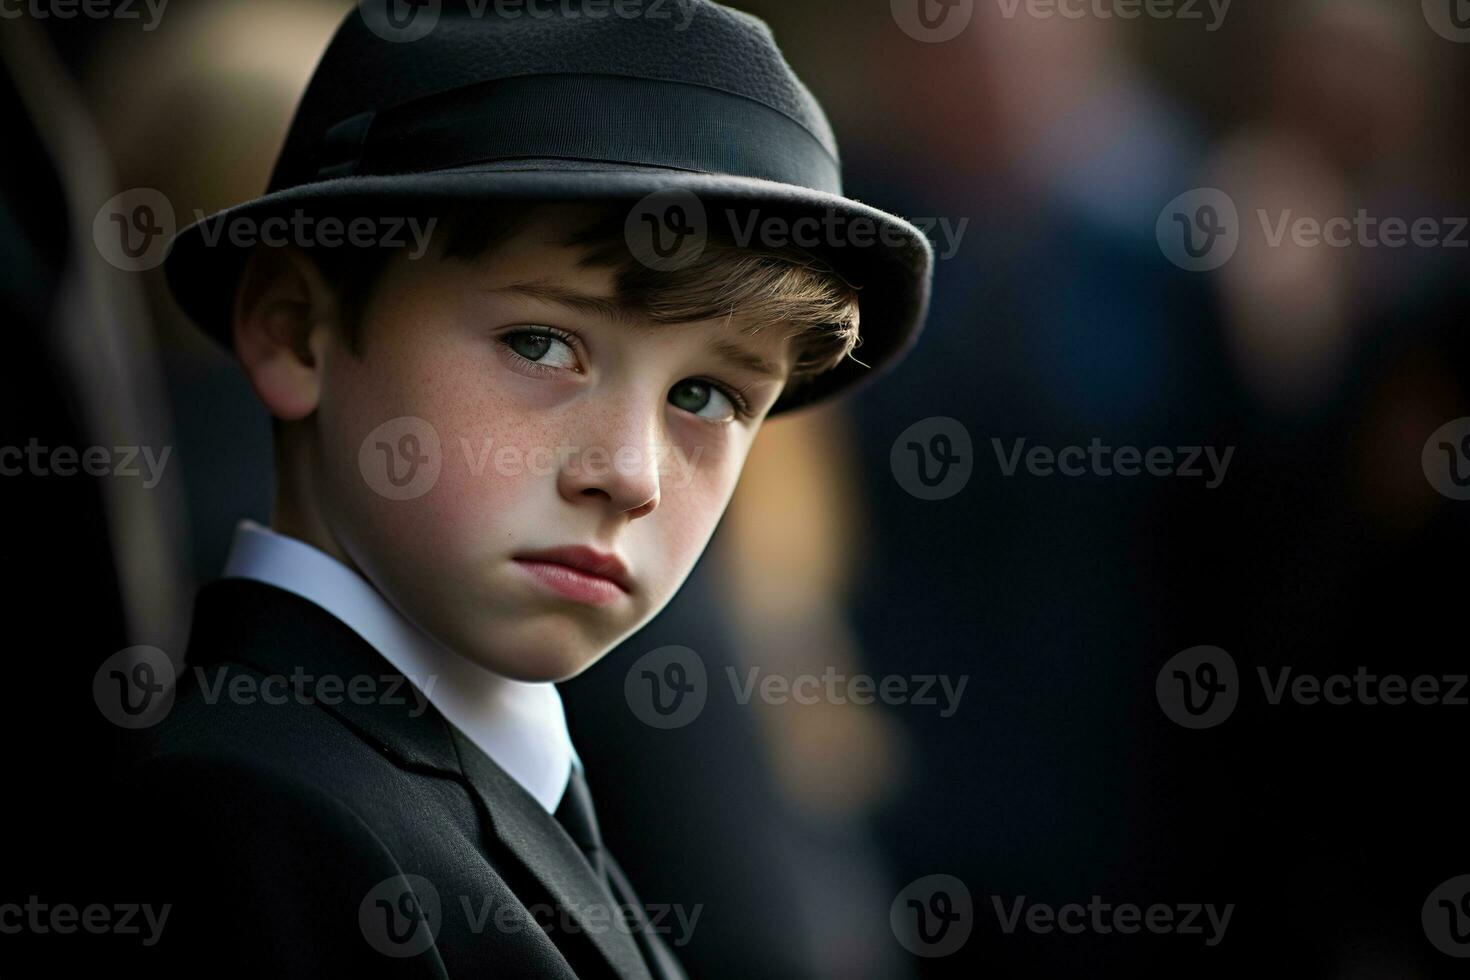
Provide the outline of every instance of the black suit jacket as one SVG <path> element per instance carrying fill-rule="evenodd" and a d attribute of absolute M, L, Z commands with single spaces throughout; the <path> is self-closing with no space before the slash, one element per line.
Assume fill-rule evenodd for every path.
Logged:
<path fill-rule="evenodd" d="M 173 972 L 267 976 L 544 977 L 681 978 L 682 972 L 610 854 L 606 885 L 554 817 L 420 696 L 369 644 L 325 610 L 289 592 L 251 580 L 223 579 L 201 588 L 183 674 L 169 715 L 151 728 L 128 734 L 132 747 L 114 811 L 121 823 L 108 861 L 118 898 L 172 906 L 156 945 L 119 940 L 117 949 Z"/>

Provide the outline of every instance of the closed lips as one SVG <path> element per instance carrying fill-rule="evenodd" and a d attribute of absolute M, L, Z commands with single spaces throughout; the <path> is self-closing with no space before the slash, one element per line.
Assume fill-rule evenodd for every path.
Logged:
<path fill-rule="evenodd" d="M 583 546 L 567 546 L 517 554 L 514 559 L 525 562 L 539 562 L 560 565 L 585 575 L 611 581 L 625 592 L 632 592 L 632 581 L 623 562 L 615 555 Z"/>

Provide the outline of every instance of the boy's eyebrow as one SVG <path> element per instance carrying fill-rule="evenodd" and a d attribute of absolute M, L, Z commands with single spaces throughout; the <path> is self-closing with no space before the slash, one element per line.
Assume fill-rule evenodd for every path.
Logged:
<path fill-rule="evenodd" d="M 625 326 L 647 329 L 646 325 L 628 307 L 613 300 L 571 288 L 548 279 L 521 281 L 486 290 L 490 293 L 520 295 L 564 306 L 579 312 L 600 316 Z M 718 340 L 709 345 L 710 350 L 736 367 L 776 380 L 784 380 L 787 374 L 780 366 L 763 358 L 749 349 L 729 340 Z"/>
<path fill-rule="evenodd" d="M 639 320 L 628 307 L 613 300 L 571 288 L 549 279 L 536 279 L 515 282 L 485 291 L 491 293 L 520 295 L 561 305 L 580 312 L 599 316 L 627 326 L 636 326 Z"/>
<path fill-rule="evenodd" d="M 784 380 L 787 373 L 777 365 L 761 357 L 748 349 L 728 340 L 721 340 L 710 344 L 710 350 L 736 366 L 774 380 Z"/>

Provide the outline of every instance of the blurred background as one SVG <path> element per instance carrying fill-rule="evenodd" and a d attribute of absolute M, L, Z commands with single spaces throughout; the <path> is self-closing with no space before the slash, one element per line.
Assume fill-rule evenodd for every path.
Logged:
<path fill-rule="evenodd" d="M 1128 977 L 1239 977 L 1248 969 L 1345 980 L 1466 975 L 1426 934 L 1420 908 L 1439 883 L 1470 871 L 1465 815 L 1467 706 L 1268 703 L 1256 673 L 1450 675 L 1467 671 L 1465 580 L 1470 504 L 1436 491 L 1420 458 L 1432 432 L 1470 413 L 1467 346 L 1467 180 L 1470 8 L 1460 0 L 1347 0 L 1172 6 L 1176 16 L 1111 17 L 1125 2 L 1042 4 L 987 0 L 928 9 L 966 20 L 951 38 L 927 34 L 903 0 L 744 0 L 733 5 L 762 17 L 834 122 L 850 195 L 936 227 L 935 299 L 924 340 L 890 378 L 837 405 L 774 421 L 762 433 L 735 501 L 694 577 L 656 622 L 563 691 L 609 843 L 647 902 L 704 906 L 681 958 L 693 978 Z M 87 697 L 98 663 L 133 643 L 181 650 L 193 588 L 218 574 L 237 518 L 268 519 L 270 426 L 234 363 L 182 318 L 157 271 L 124 273 L 98 257 L 91 223 L 108 198 L 133 187 L 160 190 L 184 223 L 261 193 L 297 100 L 347 0 L 188 0 L 156 22 L 5 15 L 3 304 L 10 341 L 0 445 L 167 445 L 173 453 L 156 487 L 110 478 L 5 477 L 7 602 L 20 695 L 6 722 L 16 758 L 7 826 L 15 894 L 85 892 L 85 869 L 66 868 L 65 833 L 106 835 L 106 816 L 84 788 L 119 735 Z M 917 704 L 741 704 L 714 696 L 695 723 L 669 732 L 642 725 L 622 695 L 627 665 L 665 643 L 694 648 L 714 678 L 746 673 L 968 678 L 956 712 Z M 1095 895 L 1110 903 L 1235 905 L 1226 936 L 1004 931 L 996 905 L 1088 903 Z M 1232 448 L 1225 478 L 1006 475 L 996 456 L 1025 445 Z M 1162 710 L 1155 681 L 1173 655 L 1200 644 L 1224 648 L 1240 669 L 1240 705 L 1222 725 L 1190 731 Z M 912 884 L 937 874 L 965 884 L 970 938 L 954 952 L 906 948 L 889 914 Z M 958 493 L 923 500 L 899 465 L 907 429 L 950 418 L 970 437 L 973 472 Z M 1194 272 L 1166 236 L 1175 200 L 1208 186 L 1235 205 L 1236 250 L 1217 268 Z M 1334 246 L 1272 235 L 1280 220 L 1350 218 L 1363 211 L 1379 220 L 1433 218 L 1447 242 Z M 1178 212 L 1204 232 L 1202 210 Z"/>

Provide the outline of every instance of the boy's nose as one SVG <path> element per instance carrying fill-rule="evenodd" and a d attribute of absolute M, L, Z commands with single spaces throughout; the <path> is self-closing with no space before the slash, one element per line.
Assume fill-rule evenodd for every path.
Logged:
<path fill-rule="evenodd" d="M 657 507 L 661 493 L 659 467 L 662 427 L 653 420 L 636 424 L 623 424 L 602 430 L 602 436 L 615 435 L 613 439 L 591 439 L 564 455 L 558 478 L 559 491 L 570 503 L 581 503 L 592 497 L 606 500 L 610 509 L 631 519 L 647 515 Z"/>

